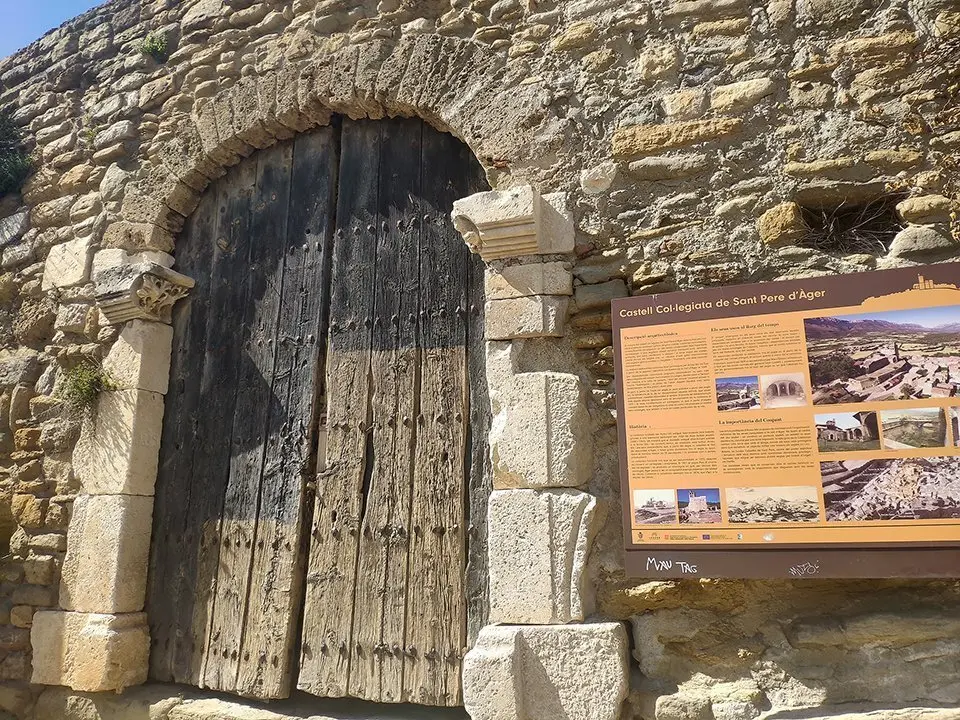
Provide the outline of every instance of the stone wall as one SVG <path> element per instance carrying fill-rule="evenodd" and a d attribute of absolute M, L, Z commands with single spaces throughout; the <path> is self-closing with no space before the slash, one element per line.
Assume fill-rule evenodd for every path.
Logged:
<path fill-rule="evenodd" d="M 131 262 L 166 280 L 177 233 L 207 184 L 242 157 L 339 114 L 361 116 L 417 115 L 466 141 L 486 168 L 491 186 L 514 194 L 459 208 L 466 234 L 488 262 L 488 366 L 495 417 L 492 441 L 495 492 L 490 505 L 491 616 L 508 624 L 627 621 L 633 628 L 631 692 L 622 716 L 666 720 L 748 718 L 793 707 L 857 702 L 960 705 L 957 582 L 635 582 L 622 572 L 609 301 L 626 295 L 938 261 L 960 256 L 956 219 L 960 136 L 960 9 L 950 0 L 380 0 L 112 0 L 0 63 L 1 100 L 27 134 L 36 169 L 20 196 L 0 202 L 0 340 L 0 493 L 16 524 L 0 573 L 0 709 L 25 718 L 42 688 L 31 685 L 30 629 L 36 609 L 46 610 L 35 640 L 64 633 L 64 607 L 136 649 L 133 625 L 98 619 L 137 615 L 138 601 L 115 594 L 127 557 L 97 565 L 98 558 L 72 549 L 58 590 L 69 537 L 136 532 L 143 519 L 142 445 L 128 444 L 106 487 L 81 475 L 97 446 L 80 442 L 83 420 L 59 399 L 67 373 L 86 358 L 118 357 L 123 384 L 101 400 L 144 433 L 139 413 L 162 401 L 161 368 L 142 366 L 152 340 L 109 315 L 96 277 L 122 279 Z M 577 703 L 577 669 L 544 662 L 544 630 L 488 632 L 489 658 L 509 645 L 512 671 L 549 667 L 568 717 L 609 717 L 606 704 Z M 854 205 L 882 215 L 877 230 L 842 242 L 817 230 L 818 219 Z M 62 649 L 77 685 L 99 690 L 140 681 L 82 665 L 85 646 Z M 612 624 L 596 622 L 564 637 L 569 652 L 620 645 Z M 475 705 L 477 714 L 531 712 L 540 697 L 532 686 L 502 706 Z M 504 253 L 483 237 L 506 216 L 523 241 Z M 100 596 L 80 600 L 74 590 L 94 573 L 108 581 Z M 617 680 L 596 671 L 593 692 L 618 699 Z M 156 59 L 141 51 L 146 36 L 165 38 L 167 56 Z M 34 660 L 33 677 L 48 682 L 64 676 Z M 530 517 L 544 520 L 530 536 L 515 533 Z M 533 572 L 517 577 L 518 562 L 533 556 Z M 474 679 L 489 677 L 482 656 Z"/>

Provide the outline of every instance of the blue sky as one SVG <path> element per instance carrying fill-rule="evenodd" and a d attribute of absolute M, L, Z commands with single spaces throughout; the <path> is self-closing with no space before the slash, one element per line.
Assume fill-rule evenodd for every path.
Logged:
<path fill-rule="evenodd" d="M 0 57 L 5 57 L 28 45 L 39 38 L 48 31 L 95 6 L 102 4 L 105 0 L 0 0 L 0 17 L 4 18 L 0 26 Z"/>
<path fill-rule="evenodd" d="M 960 322 L 960 306 L 943 306 L 926 308 L 900 310 L 884 312 L 837 316 L 841 320 L 857 321 L 862 320 L 877 320 L 905 324 L 916 324 L 928 328 L 933 328 L 943 325 Z"/>

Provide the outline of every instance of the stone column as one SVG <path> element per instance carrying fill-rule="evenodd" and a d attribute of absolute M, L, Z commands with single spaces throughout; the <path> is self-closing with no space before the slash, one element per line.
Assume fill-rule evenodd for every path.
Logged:
<path fill-rule="evenodd" d="M 485 317 L 488 383 L 493 417 L 489 441 L 493 471 L 493 489 L 488 506 L 488 543 L 490 583 L 490 622 L 464 660 L 464 702 L 473 720 L 531 719 L 615 720 L 627 691 L 627 638 L 620 623 L 584 623 L 593 609 L 593 590 L 586 578 L 586 561 L 596 530 L 595 497 L 579 489 L 588 482 L 592 461 L 589 419 L 579 376 L 544 369 L 517 374 L 514 367 L 515 343 L 534 343 L 564 336 L 573 281 L 568 256 L 574 249 L 573 224 L 562 193 L 541 196 L 533 187 L 479 193 L 454 203 L 453 221 L 469 246 L 487 262 Z"/>
<path fill-rule="evenodd" d="M 121 326 L 120 334 L 102 364 L 111 386 L 100 394 L 96 406 L 85 419 L 73 457 L 73 468 L 81 484 L 81 494 L 76 498 L 69 528 L 60 591 L 60 610 L 36 612 L 31 633 L 34 683 L 67 686 L 79 692 L 116 691 L 145 682 L 148 668 L 149 633 L 144 610 L 153 503 L 163 412 L 163 397 L 167 390 L 172 334 L 170 315 L 173 304 L 193 287 L 193 280 L 169 269 L 173 259 L 161 253 L 144 253 L 131 257 L 121 250 L 103 250 L 92 260 L 97 303 L 103 322 Z"/>

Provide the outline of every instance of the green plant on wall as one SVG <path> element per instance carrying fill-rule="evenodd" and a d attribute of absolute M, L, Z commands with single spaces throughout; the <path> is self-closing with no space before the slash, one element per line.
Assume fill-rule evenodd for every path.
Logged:
<path fill-rule="evenodd" d="M 93 408 L 100 393 L 106 390 L 114 389 L 116 385 L 100 362 L 88 358 L 66 371 L 58 393 L 63 400 L 69 411 L 75 414 L 86 412 Z"/>
<path fill-rule="evenodd" d="M 9 109 L 3 108 L 0 112 L 0 196 L 14 192 L 18 192 L 32 167 L 29 156 L 23 147 L 20 130 L 14 122 Z"/>
<path fill-rule="evenodd" d="M 155 31 L 147 34 L 141 45 L 141 52 L 151 57 L 159 63 L 165 62 L 168 56 L 167 38 L 164 34 Z"/>

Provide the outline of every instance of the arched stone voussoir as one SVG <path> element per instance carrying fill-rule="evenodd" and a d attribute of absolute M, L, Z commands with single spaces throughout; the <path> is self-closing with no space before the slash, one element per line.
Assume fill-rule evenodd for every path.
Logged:
<path fill-rule="evenodd" d="M 503 57 L 480 43 L 430 34 L 405 37 L 398 42 L 376 40 L 317 55 L 268 75 L 247 77 L 213 97 L 197 100 L 189 117 L 183 113 L 161 120 L 159 131 L 150 144 L 147 161 L 138 174 L 136 185 L 127 191 L 122 211 L 123 221 L 152 224 L 176 234 L 209 182 L 254 151 L 328 122 L 333 112 L 353 118 L 418 117 L 464 141 L 487 168 L 529 159 L 536 130 L 546 121 L 547 90 L 538 84 L 523 84 L 522 74 L 508 72 Z"/>

